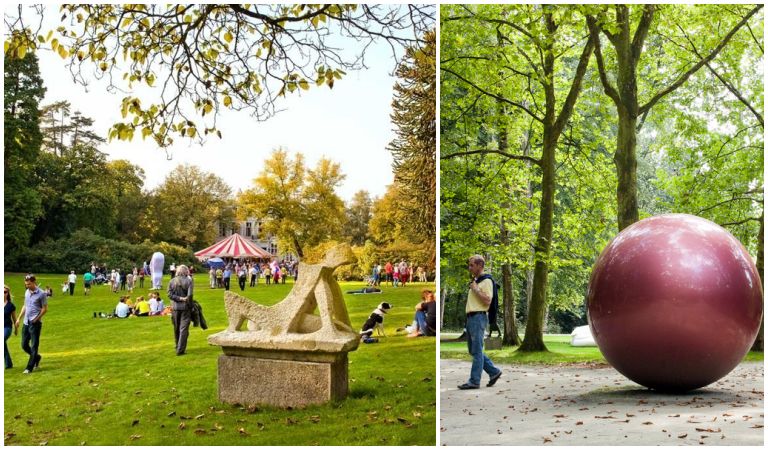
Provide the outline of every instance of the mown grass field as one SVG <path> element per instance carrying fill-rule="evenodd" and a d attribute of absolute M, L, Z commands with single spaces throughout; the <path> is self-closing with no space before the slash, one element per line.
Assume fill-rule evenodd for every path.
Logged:
<path fill-rule="evenodd" d="M 570 345 L 570 335 L 545 335 L 544 340 L 550 352 L 539 352 L 527 353 L 517 352 L 517 347 L 506 347 L 500 350 L 491 350 L 485 351 L 494 362 L 503 363 L 538 364 L 550 364 L 607 363 L 597 347 L 574 347 Z M 440 353 L 441 359 L 453 359 L 472 360 L 467 351 L 467 342 L 440 342 Z M 743 360 L 748 361 L 763 361 L 763 352 L 749 352 Z"/>
<path fill-rule="evenodd" d="M 196 276 L 195 297 L 202 304 L 209 329 L 191 328 L 186 356 L 175 357 L 172 325 L 169 316 L 119 319 L 93 319 L 93 311 L 111 312 L 122 293 L 112 294 L 107 286 L 97 286 L 85 297 L 80 276 L 75 296 L 61 293 L 59 287 L 66 275 L 37 275 L 41 286 L 52 285 L 55 295 L 49 301 L 49 313 L 44 317 L 40 350 L 43 357 L 40 368 L 29 375 L 22 374 L 27 359 L 20 347 L 20 333 L 8 341 L 15 368 L 4 371 L 4 443 L 10 445 L 436 445 L 436 347 L 434 338 L 407 338 L 395 329 L 411 322 L 424 283 L 396 289 L 383 287 L 384 294 L 344 295 L 354 328 L 358 329 L 381 300 L 395 304 L 385 322 L 386 337 L 376 344 L 361 344 L 358 350 L 349 354 L 350 397 L 341 402 L 296 409 L 264 407 L 252 409 L 220 403 L 217 396 L 217 361 L 221 348 L 208 345 L 206 337 L 225 328 L 228 322 L 223 307 L 223 290 L 207 288 L 207 275 Z M 246 288 L 244 295 L 262 304 L 274 304 L 284 298 L 294 284 Z M 18 309 L 23 305 L 23 275 L 5 273 L 5 283 L 9 285 Z M 342 291 L 363 288 L 363 283 L 342 283 Z M 133 295 L 147 295 L 150 282 L 145 279 L 145 289 L 136 289 Z"/>

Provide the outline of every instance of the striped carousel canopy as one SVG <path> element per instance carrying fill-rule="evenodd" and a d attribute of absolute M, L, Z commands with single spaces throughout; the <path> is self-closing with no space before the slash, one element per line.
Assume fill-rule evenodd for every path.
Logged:
<path fill-rule="evenodd" d="M 260 248 L 251 241 L 242 237 L 241 235 L 235 233 L 225 239 L 209 247 L 195 253 L 195 256 L 199 259 L 214 257 L 230 257 L 239 258 L 243 257 L 262 258 L 271 258 L 272 255 Z"/>

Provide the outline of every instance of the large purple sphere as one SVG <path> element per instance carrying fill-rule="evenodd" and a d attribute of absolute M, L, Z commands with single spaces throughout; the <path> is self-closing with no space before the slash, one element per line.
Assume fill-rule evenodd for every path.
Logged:
<path fill-rule="evenodd" d="M 588 314 L 590 327 L 602 354 L 613 367 L 628 378 L 644 386 L 661 391 L 687 391 L 705 386 L 728 374 L 743 358 L 755 340 L 762 317 L 762 286 L 755 264 L 742 244 L 727 231 L 713 222 L 692 215 L 670 214 L 645 219 L 626 228 L 603 250 L 594 267 L 588 289 Z"/>

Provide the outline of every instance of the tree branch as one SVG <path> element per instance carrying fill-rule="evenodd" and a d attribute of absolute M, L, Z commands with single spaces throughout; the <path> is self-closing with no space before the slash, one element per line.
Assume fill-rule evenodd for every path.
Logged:
<path fill-rule="evenodd" d="M 555 136 L 559 136 L 570 117 L 581 89 L 581 83 L 585 74 L 594 46 L 594 40 L 588 39 L 579 60 L 575 75 L 564 103 L 554 125 L 554 130 Z"/>
<path fill-rule="evenodd" d="M 764 6 L 761 4 L 752 9 L 723 39 L 706 58 L 700 61 L 690 69 L 681 75 L 677 80 L 655 95 L 644 105 L 639 108 L 639 113 L 642 114 L 654 106 L 659 100 L 679 87 L 691 76 L 703 66 L 715 58 L 740 28 L 747 23 L 749 19 Z"/>
<path fill-rule="evenodd" d="M 643 10 L 643 14 L 639 23 L 632 41 L 632 47 L 631 45 L 633 61 L 637 62 L 641 54 L 643 45 L 648 33 L 648 31 L 653 20 L 655 9 L 655 5 L 644 5 Z"/>
<path fill-rule="evenodd" d="M 441 156 L 441 160 L 451 159 L 462 156 L 466 156 L 476 154 L 497 154 L 505 157 L 509 159 L 530 162 L 540 167 L 541 165 L 541 160 L 529 156 L 523 155 L 518 155 L 498 150 L 488 149 L 490 150 L 471 150 L 453 153 Z"/>
<path fill-rule="evenodd" d="M 512 101 L 506 98 L 496 94 L 491 93 L 487 90 L 480 87 L 474 83 L 468 80 L 449 68 L 440 66 L 440 70 L 443 71 L 448 72 L 480 92 L 488 96 L 514 106 L 523 110 L 532 117 L 538 121 L 543 123 L 543 120 L 534 113 L 529 109 L 522 104 L 517 102 Z"/>
<path fill-rule="evenodd" d="M 618 108 L 622 104 L 620 96 L 616 88 L 611 85 L 607 77 L 607 73 L 605 68 L 601 50 L 599 30 L 595 17 L 587 16 L 587 22 L 590 32 L 590 36 L 593 42 L 595 56 L 598 68 L 599 77 L 605 93 L 612 99 Z"/>

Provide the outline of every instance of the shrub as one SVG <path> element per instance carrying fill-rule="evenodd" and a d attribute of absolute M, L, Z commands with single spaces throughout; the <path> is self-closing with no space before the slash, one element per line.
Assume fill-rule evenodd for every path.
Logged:
<path fill-rule="evenodd" d="M 145 241 L 139 245 L 102 237 L 87 229 L 79 229 L 67 237 L 54 240 L 44 240 L 31 247 L 22 250 L 15 254 L 5 255 L 5 271 L 53 273 L 66 273 L 72 270 L 80 273 L 90 268 L 92 261 L 99 265 L 104 264 L 109 268 L 131 268 L 135 265 L 140 267 L 143 261 L 148 261 L 154 252 L 159 251 L 164 254 L 167 264 L 174 262 L 178 264 L 199 264 L 192 251 L 186 248 L 165 242 L 155 243 Z"/>

